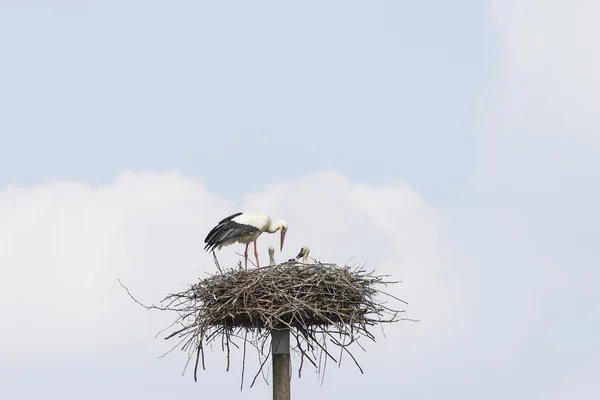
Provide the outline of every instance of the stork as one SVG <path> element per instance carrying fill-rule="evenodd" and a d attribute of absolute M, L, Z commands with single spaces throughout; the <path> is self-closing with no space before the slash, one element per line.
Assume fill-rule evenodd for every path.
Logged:
<path fill-rule="evenodd" d="M 310 252 L 310 248 L 307 246 L 303 246 L 300 251 L 298 255 L 296 256 L 296 260 L 298 260 L 301 256 L 302 258 L 302 263 L 304 264 L 308 264 L 309 260 L 308 261 L 308 256 Z"/>
<path fill-rule="evenodd" d="M 206 244 L 204 249 L 207 251 L 221 250 L 221 248 L 237 243 L 241 243 L 246 245 L 244 254 L 245 264 L 245 270 L 247 270 L 248 254 L 248 246 L 252 241 L 254 244 L 254 253 L 256 258 L 257 268 L 260 269 L 256 242 L 258 237 L 264 232 L 273 233 L 280 231 L 280 251 L 282 250 L 288 226 L 286 221 L 280 220 L 275 223 L 272 222 L 271 217 L 263 213 L 253 212 L 238 212 L 227 217 L 220 221 L 208 234 L 204 241 Z"/>
<path fill-rule="evenodd" d="M 269 248 L 268 249 L 270 262 L 269 265 L 272 266 L 276 265 L 275 259 L 274 258 L 274 254 L 275 250 L 273 246 L 269 246 Z"/>

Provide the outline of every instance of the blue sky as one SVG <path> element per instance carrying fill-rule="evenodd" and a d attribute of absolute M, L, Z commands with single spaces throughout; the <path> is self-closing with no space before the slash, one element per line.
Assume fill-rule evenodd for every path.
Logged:
<path fill-rule="evenodd" d="M 0 183 L 38 184 L 49 178 L 78 179 L 97 184 L 110 183 L 121 169 L 158 170 L 175 168 L 208 184 L 215 192 L 238 197 L 267 183 L 325 169 L 335 169 L 356 180 L 382 183 L 401 178 L 417 185 L 429 196 L 448 196 L 467 179 L 473 166 L 475 146 L 471 123 L 478 91 L 493 70 L 495 39 L 483 19 L 483 2 L 371 2 L 309 2 L 282 4 L 274 1 L 223 6 L 204 2 L 110 2 L 31 7 L 3 6 L 1 32 L 4 61 L 0 67 L 0 104 L 7 114 L 0 124 L 3 132 Z"/>
<path fill-rule="evenodd" d="M 349 365 L 330 370 L 323 386 L 308 373 L 292 382 L 295 397 L 350 398 L 383 397 L 473 399 L 485 398 L 588 399 L 599 396 L 600 334 L 597 243 L 600 238 L 600 161 L 600 82 L 597 78 L 600 6 L 590 1 L 444 1 L 301 2 L 67 1 L 4 3 L 0 6 L 0 248 L 0 318 L 12 328 L 0 331 L 0 395 L 26 400 L 44 393 L 69 398 L 144 395 L 146 399 L 198 395 L 252 399 L 270 395 L 267 384 L 239 393 L 237 372 L 224 373 L 222 356 L 217 349 L 199 384 L 180 374 L 186 359 L 181 353 L 156 360 L 169 346 L 153 337 L 171 318 L 144 312 L 129 301 L 115 281 L 120 278 L 149 303 L 215 269 L 201 245 L 206 232 L 222 217 L 239 209 L 262 209 L 290 224 L 283 260 L 306 244 L 317 259 L 340 263 L 352 256 L 404 281 L 395 294 L 410 302 L 409 313 L 421 323 L 392 328 L 360 357 L 366 375 L 361 375 Z M 220 252 L 221 263 L 236 263 L 235 249 Z M 265 235 L 258 242 L 263 254 L 277 239 Z M 45 307 L 34 319 L 21 310 L 37 309 Z"/>

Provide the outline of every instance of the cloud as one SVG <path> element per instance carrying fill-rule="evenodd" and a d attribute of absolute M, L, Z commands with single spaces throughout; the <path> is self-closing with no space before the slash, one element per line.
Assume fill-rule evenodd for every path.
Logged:
<path fill-rule="evenodd" d="M 0 191 L 0 290 L 1 347 L 0 386 L 14 398 L 30 398 L 37 393 L 60 393 L 63 398 L 144 396 L 148 399 L 179 395 L 262 398 L 271 390 L 263 384 L 242 394 L 238 393 L 239 361 L 228 375 L 219 349 L 207 357 L 210 369 L 201 373 L 198 385 L 178 375 L 185 360 L 178 351 L 159 361 L 155 357 L 169 349 L 169 344 L 152 336 L 171 322 L 168 316 L 143 311 L 126 297 L 116 280 L 120 278 L 142 300 L 150 303 L 214 270 L 210 256 L 203 251 L 203 236 L 220 218 L 239 209 L 262 209 L 291 226 L 283 253 L 276 252 L 278 260 L 292 257 L 303 244 L 311 247 L 311 255 L 323 261 L 344 263 L 348 258 L 404 281 L 393 292 L 410 303 L 407 316 L 422 320 L 417 324 L 407 323 L 386 329 L 387 336 L 357 355 L 367 373 L 362 377 L 350 363 L 330 370 L 322 388 L 310 373 L 293 382 L 295 396 L 304 397 L 317 393 L 327 398 L 358 398 L 395 395 L 420 399 L 444 396 L 467 398 L 505 398 L 517 392 L 534 398 L 585 398 L 598 391 L 593 372 L 598 364 L 598 294 L 593 284 L 599 279 L 597 250 L 600 200 L 598 151 L 600 126 L 597 41 L 600 12 L 597 2 L 543 2 L 529 1 L 490 1 L 489 16 L 502 52 L 497 78 L 482 95 L 478 157 L 475 184 L 467 188 L 460 209 L 435 208 L 404 182 L 373 186 L 352 182 L 336 172 L 323 172 L 265 186 L 238 203 L 212 194 L 202 183 L 175 173 L 123 173 L 110 185 L 95 188 L 85 183 L 57 181 L 34 187 L 10 187 Z M 258 242 L 264 260 L 268 245 L 277 245 L 277 235 L 264 235 Z M 219 253 L 221 263 L 236 263 L 235 246 Z"/>
<path fill-rule="evenodd" d="M 582 360 L 581 365 L 576 366 L 572 370 L 568 372 L 565 381 L 560 386 L 552 398 L 552 400 L 584 400 L 596 397 L 594 394 L 600 393 L 600 383 L 597 378 L 597 374 L 600 367 L 600 353 L 589 354 Z"/>
<path fill-rule="evenodd" d="M 539 122 L 548 119 L 550 130 L 528 130 L 527 134 L 540 138 L 551 138 L 555 135 L 566 135 L 581 145 L 598 144 L 600 133 L 597 128 L 600 122 L 600 79 L 597 73 L 600 68 L 600 56 L 596 50 L 600 34 L 600 27 L 596 22 L 600 12 L 600 3 L 588 0 L 579 0 L 571 2 L 527 0 L 523 1 L 513 1 L 491 0 L 489 10 L 489 16 L 498 38 L 502 54 L 500 77 L 497 86 L 503 95 L 503 99 L 508 100 L 515 117 L 536 115 Z M 518 135 L 525 132 L 508 131 L 504 133 Z"/>
<path fill-rule="evenodd" d="M 598 361 L 584 355 L 599 353 L 596 343 L 599 321 L 596 311 L 591 313 L 589 304 L 597 304 L 600 298 L 589 286 L 600 278 L 596 245 L 598 238 L 600 190 L 592 182 L 600 180 L 600 107 L 600 80 L 597 72 L 600 67 L 600 57 L 596 50 L 600 35 L 600 28 L 596 22 L 600 16 L 599 2 L 580 0 L 571 2 L 527 0 L 523 1 L 490 0 L 488 4 L 488 17 L 500 48 L 497 77 L 481 94 L 481 107 L 478 111 L 479 134 L 478 165 L 467 201 L 472 209 L 453 223 L 465 226 L 463 238 L 471 246 L 462 253 L 476 255 L 471 264 L 489 267 L 482 252 L 488 252 L 488 261 L 495 265 L 489 273 L 473 279 L 484 288 L 490 288 L 492 278 L 508 290 L 502 296 L 499 290 L 496 304 L 490 311 L 505 310 L 495 326 L 512 336 L 512 351 L 506 352 L 506 367 L 512 363 L 512 373 L 496 376 L 510 380 L 511 387 L 518 387 L 522 397 L 551 398 L 597 398 L 597 385 L 590 372 Z M 488 242 L 479 248 L 473 234 L 487 225 Z M 493 305 L 489 296 L 479 296 L 487 306 Z M 508 295 L 514 300 L 515 296 L 521 300 L 508 304 L 503 303 Z M 496 365 L 495 375 L 504 370 L 504 366 Z M 520 378 L 518 371 L 526 372 L 527 378 Z M 512 311 L 518 314 L 506 318 Z"/>
<path fill-rule="evenodd" d="M 221 218 L 239 209 L 262 209 L 276 219 L 286 219 L 290 227 L 283 252 L 275 252 L 278 261 L 292 258 L 303 244 L 311 247 L 311 256 L 326 262 L 346 263 L 347 259 L 403 281 L 390 291 L 410 303 L 405 316 L 421 320 L 417 323 L 405 322 L 385 329 L 386 337 L 376 331 L 377 343 L 364 343 L 368 353 L 356 353 L 366 373 L 363 377 L 347 359 L 340 371 L 331 365 L 323 388 L 311 372 L 304 373 L 300 384 L 294 376 L 294 393 L 304 397 L 317 390 L 325 397 L 360 398 L 372 394 L 372 385 L 382 397 L 392 392 L 432 399 L 443 392 L 482 397 L 495 376 L 484 372 L 494 368 L 506 374 L 514 369 L 514 360 L 527 336 L 538 332 L 535 322 L 545 298 L 548 283 L 538 278 L 548 272 L 543 260 L 527 248 L 528 233 L 520 219 L 495 213 L 441 214 L 403 181 L 380 186 L 354 183 L 333 170 L 267 186 L 246 197 L 241 205 L 213 195 L 202 183 L 175 173 L 135 173 L 127 170 L 111 184 L 95 188 L 83 183 L 55 181 L 32 187 L 9 187 L 0 192 L 0 273 L 0 317 L 10 329 L 0 330 L 3 357 L 0 386 L 28 398 L 39 392 L 63 393 L 66 399 L 78 397 L 101 382 L 112 382 L 92 395 L 102 398 L 136 392 L 150 398 L 161 398 L 167 389 L 173 396 L 197 393 L 256 398 L 267 396 L 270 388 L 263 383 L 241 395 L 238 390 L 240 365 L 238 352 L 230 373 L 225 373 L 224 356 L 218 348 L 207 355 L 208 369 L 200 374 L 200 383 L 193 384 L 190 374 L 180 378 L 186 356 L 177 350 L 164 359 L 155 359 L 173 345 L 153 336 L 171 323 L 171 316 L 147 312 L 132 302 L 116 281 L 120 278 L 145 304 L 154 302 L 215 270 L 211 256 L 203 251 L 203 239 L 210 228 Z M 233 266 L 243 248 L 230 247 L 219 252 L 220 263 Z M 268 245 L 278 245 L 278 236 L 265 234 L 258 241 L 261 258 L 266 262 Z M 435 381 L 436 390 L 428 390 Z"/>
<path fill-rule="evenodd" d="M 168 344 L 151 338 L 170 323 L 170 316 L 148 313 L 131 302 L 116 281 L 120 279 L 144 302 L 157 302 L 169 292 L 181 289 L 206 273 L 214 272 L 211 256 L 203 251 L 203 239 L 210 228 L 221 218 L 239 209 L 264 209 L 276 219 L 287 218 L 290 228 L 283 253 L 275 253 L 278 260 L 291 259 L 302 245 L 310 245 L 312 256 L 323 261 L 344 264 L 349 258 L 405 281 L 391 292 L 414 304 L 407 309 L 410 317 L 423 319 L 421 324 L 406 323 L 386 330 L 388 338 L 368 346 L 369 354 L 358 354 L 369 375 L 359 377 L 363 384 L 406 357 L 423 366 L 426 359 L 439 356 L 438 350 L 451 339 L 440 339 L 434 328 L 449 323 L 448 311 L 459 298 L 453 298 L 453 291 L 440 275 L 438 217 L 418 193 L 402 182 L 380 187 L 356 184 L 335 172 L 325 172 L 270 186 L 249 196 L 241 206 L 211 194 L 203 184 L 174 172 L 156 173 L 136 173 L 128 171 L 119 175 L 113 184 L 95 188 L 80 182 L 55 181 L 32 187 L 8 187 L 0 192 L 0 265 L 2 276 L 0 283 L 1 318 L 8 328 L 0 331 L 3 353 L 3 387 L 15 389 L 28 375 L 31 380 L 47 381 L 47 390 L 58 393 L 66 390 L 65 376 L 76 376 L 91 384 L 99 384 L 98 379 L 109 379 L 123 391 L 133 390 L 141 373 L 171 381 L 183 368 L 184 356 L 174 352 L 167 361 L 154 359 L 168 349 Z M 231 395 L 237 395 L 238 374 L 226 374 L 215 366 L 222 364 L 222 354 L 218 351 L 209 359 L 212 370 L 202 374 L 204 393 L 216 393 L 228 382 L 235 382 Z M 267 246 L 277 244 L 278 236 L 265 234 L 258 241 L 261 258 L 267 259 Z M 235 246 L 220 251 L 220 263 L 231 265 L 239 260 Z M 178 383 L 183 391 L 200 390 L 198 386 Z M 266 388 L 252 390 L 250 396 L 259 396 Z M 303 381 L 315 381 L 307 386 L 319 383 L 308 375 Z M 148 388 L 149 399 L 159 391 Z M 334 381 L 341 376 L 334 370 L 331 375 Z M 342 370 L 354 368 L 349 363 Z"/>
<path fill-rule="evenodd" d="M 598 259 L 591 243 L 600 237 L 596 227 L 600 224 L 600 188 L 591 182 L 600 180 L 600 79 L 597 72 L 600 68 L 600 55 L 596 50 L 600 37 L 600 27 L 596 22 L 600 17 L 600 2 L 581 0 L 571 2 L 527 0 L 523 1 L 490 0 L 488 4 L 488 17 L 500 46 L 500 61 L 496 78 L 483 93 L 479 124 L 479 160 L 469 201 L 476 207 L 505 215 L 520 221 L 521 229 L 529 231 L 526 240 L 531 248 L 544 249 L 547 266 L 574 257 L 581 260 Z"/>
<path fill-rule="evenodd" d="M 490 0 L 488 10 L 488 16 L 500 49 L 497 76 L 482 94 L 479 118 L 481 152 L 479 156 L 481 185 L 486 180 L 495 184 L 499 182 L 522 191 L 570 181 L 576 176 L 599 176 L 600 164 L 597 155 L 600 150 L 600 79 L 597 72 L 600 68 L 600 55 L 596 49 L 600 38 L 600 27 L 596 22 L 600 16 L 600 3 L 588 0 L 579 0 L 571 2 L 527 0 L 520 1 Z"/>

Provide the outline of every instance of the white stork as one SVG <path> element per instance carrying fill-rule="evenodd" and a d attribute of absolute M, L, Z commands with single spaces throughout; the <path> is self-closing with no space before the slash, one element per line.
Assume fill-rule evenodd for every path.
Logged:
<path fill-rule="evenodd" d="M 269 248 L 268 249 L 270 262 L 269 265 L 272 266 L 276 265 L 275 259 L 274 258 L 274 254 L 275 250 L 273 246 L 269 246 Z"/>
<path fill-rule="evenodd" d="M 303 264 L 308 264 L 309 261 L 308 256 L 310 252 L 310 248 L 307 246 L 303 246 L 300 251 L 298 255 L 296 256 L 296 260 L 297 260 L 301 257 L 303 258 L 302 261 Z"/>
<path fill-rule="evenodd" d="M 241 243 L 246 244 L 244 255 L 245 259 L 245 270 L 247 270 L 248 252 L 248 246 L 252 241 L 254 244 L 254 252 L 256 259 L 258 269 L 260 269 L 256 240 L 263 232 L 274 233 L 281 230 L 280 251 L 282 250 L 288 226 L 286 221 L 280 220 L 273 224 L 270 216 L 263 213 L 247 212 L 238 212 L 227 217 L 222 220 L 210 231 L 205 239 L 205 250 L 210 251 L 219 250 L 223 247 L 236 243 Z"/>

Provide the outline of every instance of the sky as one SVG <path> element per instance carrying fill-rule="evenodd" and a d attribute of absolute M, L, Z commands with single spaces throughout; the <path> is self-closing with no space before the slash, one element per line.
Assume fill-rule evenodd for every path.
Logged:
<path fill-rule="evenodd" d="M 43 395 L 60 399 L 200 396 L 253 399 L 270 397 L 271 387 L 263 381 L 239 391 L 241 356 L 233 359 L 230 373 L 220 348 L 207 355 L 208 368 L 194 384 L 191 372 L 181 375 L 187 356 L 178 350 L 161 359 L 171 344 L 154 335 L 170 324 L 173 316 L 145 311 L 129 299 L 116 280 L 120 279 L 143 302 L 152 303 L 216 271 L 210 255 L 203 250 L 203 239 L 215 222 L 238 210 L 261 210 L 290 224 L 285 246 L 276 259 L 289 259 L 305 244 L 317 260 L 342 264 L 349 259 L 402 281 L 392 292 L 409 303 L 405 316 L 420 320 L 392 325 L 356 354 L 365 372 L 364 376 L 350 363 L 329 367 L 323 384 L 310 369 L 291 379 L 293 397 L 362 399 L 368 397 L 424 399 L 591 399 L 600 397 L 600 325 L 597 244 L 600 240 L 600 81 L 598 52 L 600 5 L 592 0 L 403 1 L 203 2 L 199 1 L 0 1 L 0 274 L 0 396 L 26 400 Z M 262 260 L 268 260 L 267 246 L 277 246 L 277 235 L 262 235 L 258 242 Z M 228 248 L 218 253 L 222 264 L 236 264 L 240 249 Z"/>

